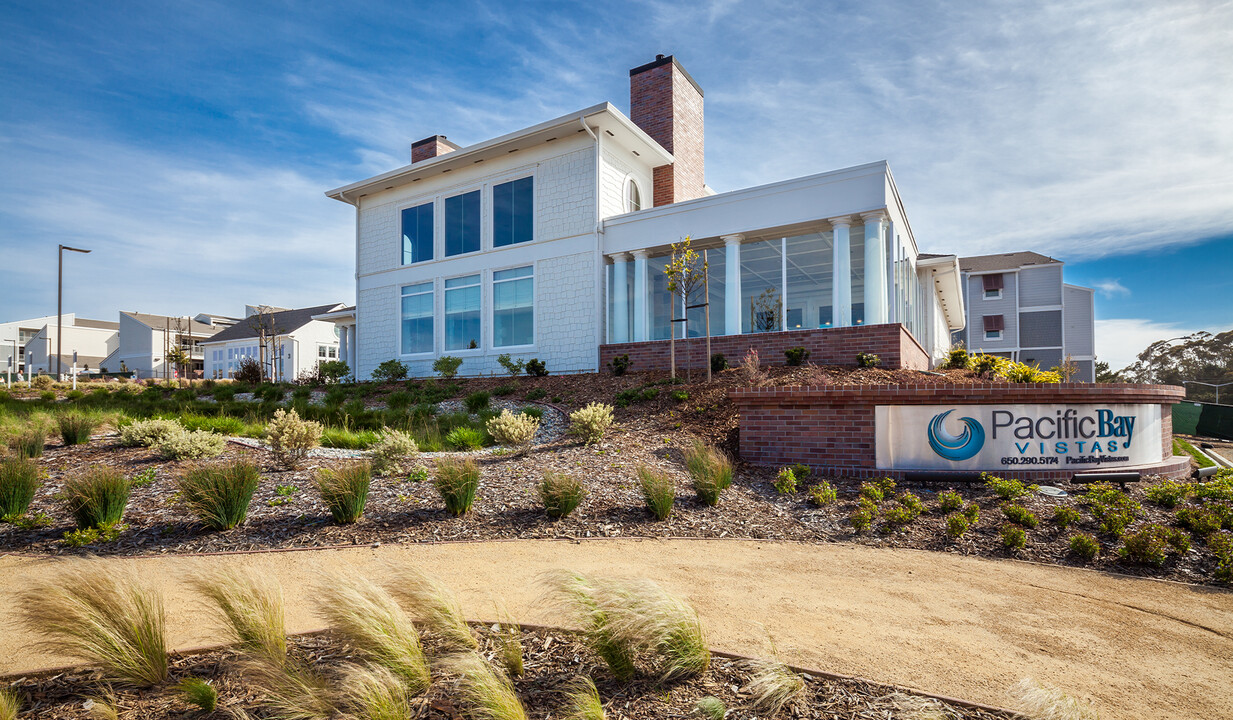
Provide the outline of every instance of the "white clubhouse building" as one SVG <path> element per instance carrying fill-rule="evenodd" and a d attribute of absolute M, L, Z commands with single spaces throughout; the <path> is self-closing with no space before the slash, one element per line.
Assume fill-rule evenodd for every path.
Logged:
<path fill-rule="evenodd" d="M 853 336 L 832 330 L 873 325 L 901 324 L 925 362 L 938 361 L 965 320 L 959 265 L 954 255 L 921 256 L 888 165 L 881 161 L 716 195 L 704 182 L 702 90 L 671 56 L 631 70 L 631 114 L 604 103 L 465 148 L 436 135 L 413 144 L 411 164 L 326 193 L 355 207 L 357 215 L 357 304 L 354 312 L 332 313 L 330 319 L 342 326 L 342 354 L 361 379 L 386 359 L 406 361 L 413 375 L 428 375 L 437 356 L 463 357 L 462 375 L 502 372 L 496 358 L 503 353 L 545 361 L 551 373 L 597 371 L 606 345 L 635 350 L 667 341 L 674 314 L 664 269 L 672 244 L 690 235 L 695 250 L 708 250 L 711 335 L 756 337 L 763 347 L 778 332 L 793 346 L 806 330 L 814 343 Z M 702 309 L 690 310 L 689 336 L 703 332 Z M 865 347 L 844 348 L 850 363 Z M 741 338 L 727 338 L 734 353 Z"/>

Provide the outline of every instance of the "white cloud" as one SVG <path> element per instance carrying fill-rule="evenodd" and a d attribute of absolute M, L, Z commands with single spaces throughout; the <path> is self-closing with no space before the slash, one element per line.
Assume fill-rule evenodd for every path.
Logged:
<path fill-rule="evenodd" d="M 1109 279 L 1092 282 L 1091 285 L 1106 298 L 1111 298 L 1115 296 L 1127 296 L 1131 295 L 1131 290 L 1120 283 L 1119 279 Z"/>
<path fill-rule="evenodd" d="M 1180 323 L 1158 322 L 1140 318 L 1095 320 L 1095 346 L 1097 359 L 1108 363 L 1111 369 L 1120 370 L 1135 362 L 1139 354 L 1154 342 L 1189 335 L 1206 328 L 1192 328 Z"/>

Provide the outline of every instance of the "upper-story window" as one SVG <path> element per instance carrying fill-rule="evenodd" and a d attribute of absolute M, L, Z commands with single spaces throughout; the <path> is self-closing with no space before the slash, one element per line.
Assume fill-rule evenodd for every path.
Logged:
<path fill-rule="evenodd" d="M 519 268 L 494 271 L 492 280 L 493 328 L 493 344 L 497 347 L 517 346 L 534 344 L 534 303 L 533 270 L 531 266 Z"/>
<path fill-rule="evenodd" d="M 988 315 L 983 317 L 984 339 L 988 341 L 998 340 L 1002 340 L 1005 327 L 1004 319 L 1004 315 Z"/>
<path fill-rule="evenodd" d="M 433 283 L 429 282 L 403 286 L 401 300 L 401 354 L 431 353 L 434 348 L 434 312 Z"/>
<path fill-rule="evenodd" d="M 481 248 L 481 190 L 476 190 L 445 199 L 445 257 L 479 251 Z"/>
<path fill-rule="evenodd" d="M 983 287 L 985 299 L 1001 299 L 1004 285 L 1003 274 L 991 274 L 982 276 Z"/>
<path fill-rule="evenodd" d="M 481 276 L 477 274 L 456 278 L 446 279 L 444 285 L 445 351 L 453 351 L 479 348 L 481 333 Z"/>
<path fill-rule="evenodd" d="M 405 265 L 433 259 L 434 238 L 433 203 L 429 202 L 415 207 L 407 208 L 402 211 L 402 264 Z"/>
<path fill-rule="evenodd" d="M 641 193 L 638 185 L 632 177 L 627 180 L 626 197 L 627 195 L 627 203 L 626 212 L 633 212 L 642 209 L 642 204 Z"/>
<path fill-rule="evenodd" d="M 501 247 L 531 241 L 534 233 L 533 212 L 533 177 L 526 177 L 493 186 L 493 247 Z"/>

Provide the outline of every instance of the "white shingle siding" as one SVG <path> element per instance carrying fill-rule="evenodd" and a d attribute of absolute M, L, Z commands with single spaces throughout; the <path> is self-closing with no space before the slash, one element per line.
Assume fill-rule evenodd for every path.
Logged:
<path fill-rule="evenodd" d="M 604 149 L 601 158 L 601 182 L 600 211 L 603 218 L 625 213 L 629 211 L 626 202 L 626 181 L 632 177 L 639 185 L 643 209 L 653 206 L 653 173 L 649 168 L 636 166 L 623 160 L 616 154 Z"/>
<path fill-rule="evenodd" d="M 595 194 L 594 173 L 595 159 L 592 145 L 579 150 L 544 160 L 538 166 L 535 183 L 537 239 L 563 238 L 593 232 L 595 227 L 594 198 Z"/>
<path fill-rule="evenodd" d="M 550 372 L 595 371 L 597 367 L 601 327 L 596 323 L 599 315 L 595 267 L 597 261 L 595 253 L 580 253 L 571 255 L 546 259 L 538 264 L 536 299 L 537 317 L 537 336 L 541 359 L 547 363 Z"/>
<path fill-rule="evenodd" d="M 357 295 L 357 338 L 364 338 L 357 342 L 358 348 L 355 371 L 358 378 L 368 378 L 375 367 L 384 361 L 398 357 L 400 288 L 395 284 L 367 289 L 360 289 Z"/>
<path fill-rule="evenodd" d="M 372 273 L 401 265 L 401 245 L 400 208 L 396 202 L 388 202 L 369 207 L 365 202 L 359 213 L 359 250 L 357 260 L 357 272 L 361 275 Z"/>

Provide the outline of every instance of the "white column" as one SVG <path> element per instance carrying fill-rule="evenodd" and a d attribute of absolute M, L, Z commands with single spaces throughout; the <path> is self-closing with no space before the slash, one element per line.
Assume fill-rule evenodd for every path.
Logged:
<path fill-rule="evenodd" d="M 740 270 L 741 244 L 745 238 L 742 234 L 725 235 L 721 238 L 725 243 L 725 295 L 724 299 L 725 335 L 739 335 L 741 331 L 741 275 Z"/>
<path fill-rule="evenodd" d="M 846 327 L 851 325 L 851 286 L 850 219 L 846 217 L 829 219 L 833 229 L 833 296 L 832 301 L 833 327 Z"/>
<path fill-rule="evenodd" d="M 346 362 L 349 355 L 349 339 L 348 326 L 344 325 L 338 325 L 340 344 L 338 355 L 339 361 Z"/>
<path fill-rule="evenodd" d="M 885 236 L 886 226 L 886 216 L 883 211 L 863 214 L 865 230 L 864 285 L 864 315 L 866 324 L 883 324 L 888 322 L 887 281 L 886 273 L 887 261 Z"/>
<path fill-rule="evenodd" d="M 610 289 L 610 297 L 614 305 L 613 324 L 610 342 L 619 343 L 629 342 L 629 321 L 628 268 L 630 256 L 626 253 L 617 253 L 612 256 L 614 263 L 613 285 Z"/>
<path fill-rule="evenodd" d="M 348 327 L 348 365 L 351 371 L 357 378 L 359 378 L 357 364 L 358 355 L 357 338 L 357 325 L 353 324 Z"/>
<path fill-rule="evenodd" d="M 647 311 L 648 289 L 647 262 L 648 252 L 644 250 L 636 250 L 632 252 L 634 257 L 633 320 L 633 341 L 638 342 L 646 341 L 648 337 L 647 328 Z"/>

